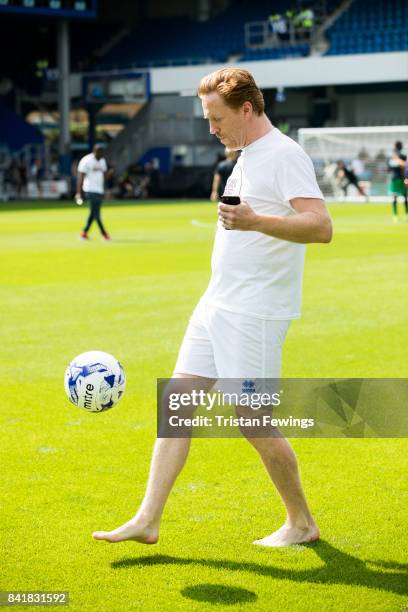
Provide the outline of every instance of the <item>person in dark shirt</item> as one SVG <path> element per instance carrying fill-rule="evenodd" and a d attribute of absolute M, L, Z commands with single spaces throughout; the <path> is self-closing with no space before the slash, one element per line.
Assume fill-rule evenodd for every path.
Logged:
<path fill-rule="evenodd" d="M 393 154 L 388 163 L 388 167 L 391 177 L 389 187 L 389 194 L 393 197 L 392 204 L 393 221 L 398 223 L 398 196 L 403 196 L 404 200 L 406 218 L 408 221 L 408 211 L 407 188 L 404 179 L 405 170 L 406 168 L 407 156 L 402 153 L 403 147 L 401 142 L 397 141 L 394 146 Z"/>
<path fill-rule="evenodd" d="M 144 197 L 153 197 L 158 194 L 159 186 L 159 179 L 160 177 L 158 169 L 157 169 L 153 160 L 151 160 L 145 164 L 144 169 L 145 177 L 143 183 L 144 193 Z"/>
<path fill-rule="evenodd" d="M 219 162 L 216 167 L 213 179 L 211 195 L 210 197 L 212 201 L 219 201 L 220 197 L 223 195 L 227 181 L 232 172 L 240 152 L 230 150 L 226 147 L 225 152 L 225 160 Z"/>
<path fill-rule="evenodd" d="M 348 186 L 353 185 L 364 198 L 368 201 L 369 200 L 368 196 L 364 190 L 360 186 L 356 175 L 353 170 L 346 167 L 345 163 L 341 159 L 337 163 L 337 177 L 340 181 L 340 185 L 343 191 L 345 196 L 347 196 Z"/>

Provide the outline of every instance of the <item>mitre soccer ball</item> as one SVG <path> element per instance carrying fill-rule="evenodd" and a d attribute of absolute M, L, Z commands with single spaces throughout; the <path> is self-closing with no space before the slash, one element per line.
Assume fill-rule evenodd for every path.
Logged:
<path fill-rule="evenodd" d="M 73 404 L 90 412 L 102 412 L 110 409 L 119 401 L 125 389 L 126 381 L 123 368 L 117 359 L 108 353 L 100 351 L 91 351 L 80 354 L 72 360 L 65 373 L 64 387 L 68 397 Z"/>

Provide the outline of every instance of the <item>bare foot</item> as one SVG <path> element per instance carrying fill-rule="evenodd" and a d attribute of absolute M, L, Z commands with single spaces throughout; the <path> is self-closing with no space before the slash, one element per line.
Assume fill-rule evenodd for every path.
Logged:
<path fill-rule="evenodd" d="M 309 543 L 318 540 L 320 536 L 319 528 L 315 524 L 307 526 L 303 528 L 289 525 L 285 523 L 282 527 L 267 537 L 254 541 L 253 544 L 266 547 L 283 547 L 295 544 Z"/>
<path fill-rule="evenodd" d="M 129 540 L 131 540 L 146 544 L 156 544 L 159 538 L 159 531 L 157 526 L 153 526 L 139 516 L 137 514 L 135 517 L 116 529 L 111 531 L 97 531 L 93 532 L 92 537 L 96 540 L 104 540 L 113 543 Z"/>

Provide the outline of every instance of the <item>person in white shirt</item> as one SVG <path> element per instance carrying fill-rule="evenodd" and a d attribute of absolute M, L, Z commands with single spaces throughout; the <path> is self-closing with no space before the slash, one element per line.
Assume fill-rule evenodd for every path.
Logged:
<path fill-rule="evenodd" d="M 173 377 L 173 392 L 179 384 L 183 393 L 190 383 L 192 389 L 199 388 L 209 392 L 218 379 L 256 378 L 261 379 L 279 379 L 283 343 L 291 320 L 300 317 L 302 275 L 306 243 L 329 243 L 332 236 L 332 224 L 316 180 L 312 162 L 300 146 L 273 126 L 265 114 L 263 97 L 250 72 L 229 67 L 203 77 L 198 90 L 205 118 L 209 121 L 210 131 L 229 149 L 243 151 L 226 186 L 225 194 L 239 196 L 242 203 L 235 205 L 218 203 L 219 218 L 212 259 L 212 273 L 209 285 L 191 317 L 179 354 Z M 254 437 L 248 439 L 258 452 L 286 507 L 287 519 L 282 527 L 270 535 L 253 543 L 267 547 L 278 547 L 318 540 L 320 534 L 306 501 L 300 480 L 296 457 L 287 440 L 282 437 Z M 168 495 L 187 458 L 191 439 L 162 437 L 156 440 L 146 493 L 139 511 L 131 520 L 113 531 L 95 531 L 94 539 L 113 542 L 132 540 L 150 544 L 158 541 L 160 520 Z"/>
<path fill-rule="evenodd" d="M 77 170 L 78 174 L 75 199 L 78 204 L 82 204 L 82 192 L 85 200 L 89 201 L 90 212 L 85 226 L 80 236 L 82 240 L 89 240 L 88 232 L 94 220 L 98 225 L 104 240 L 110 240 L 110 237 L 103 225 L 101 217 L 101 209 L 104 192 L 104 180 L 108 170 L 106 161 L 104 155 L 104 147 L 100 144 L 96 144 L 93 149 L 92 153 L 85 156 L 80 160 Z"/>

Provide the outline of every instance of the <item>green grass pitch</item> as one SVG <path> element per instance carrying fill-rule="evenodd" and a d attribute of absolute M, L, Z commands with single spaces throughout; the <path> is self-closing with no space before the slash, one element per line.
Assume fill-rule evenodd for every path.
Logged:
<path fill-rule="evenodd" d="M 207 282 L 215 216 L 214 205 L 194 202 L 175 204 L 145 203 L 105 206 L 103 214 L 114 241 L 103 244 L 94 228 L 89 244 L 77 240 L 86 211 L 72 205 L 49 204 L 42 207 L 22 203 L 0 205 L 1 463 L 1 590 L 70 591 L 70 611 L 93 612 L 231 609 L 269 611 L 399 611 L 408 609 L 407 550 L 407 445 L 405 440 L 365 439 L 293 440 L 309 501 L 323 535 L 319 544 L 266 551 L 250 544 L 280 526 L 284 518 L 283 508 L 252 448 L 243 440 L 194 440 L 190 458 L 172 493 L 164 515 L 160 543 L 149 547 L 134 543 L 111 545 L 92 541 L 92 530 L 114 528 L 132 516 L 142 498 L 155 434 L 155 379 L 170 376 L 188 317 Z M 284 351 L 283 375 L 297 377 L 406 377 L 408 360 L 407 323 L 408 223 L 392 224 L 389 205 L 330 205 L 335 231 L 331 245 L 309 245 L 305 269 L 303 319 L 291 326 Z M 63 373 L 73 356 L 91 349 L 106 350 L 121 359 L 127 375 L 127 391 L 121 403 L 108 413 L 93 416 L 73 407 L 64 396 Z"/>

